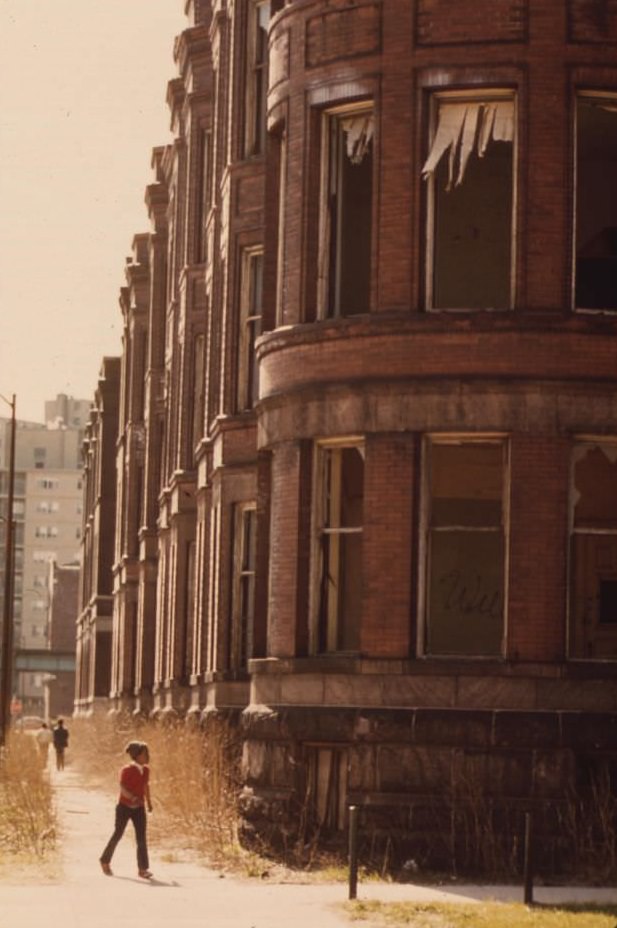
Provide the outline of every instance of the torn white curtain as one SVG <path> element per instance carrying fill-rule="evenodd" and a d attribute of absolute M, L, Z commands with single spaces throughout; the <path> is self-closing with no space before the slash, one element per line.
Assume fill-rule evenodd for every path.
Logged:
<path fill-rule="evenodd" d="M 374 127 L 374 120 L 372 112 L 367 112 L 343 118 L 341 122 L 342 128 L 346 135 L 346 154 L 353 164 L 360 164 L 364 158 L 373 135 Z"/>
<path fill-rule="evenodd" d="M 479 157 L 483 156 L 490 140 L 512 142 L 514 135 L 514 100 L 500 100 L 480 103 L 454 103 L 440 102 L 437 127 L 429 155 L 422 169 L 422 175 L 426 179 L 433 174 L 442 157 L 449 151 L 448 183 L 447 188 L 451 188 L 454 177 L 456 160 L 458 155 L 458 169 L 456 179 L 456 186 L 462 182 L 470 154 L 475 148 Z"/>

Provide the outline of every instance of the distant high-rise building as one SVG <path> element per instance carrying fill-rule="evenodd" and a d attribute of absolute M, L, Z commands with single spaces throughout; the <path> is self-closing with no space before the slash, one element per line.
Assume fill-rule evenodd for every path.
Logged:
<path fill-rule="evenodd" d="M 14 501 L 13 506 L 14 533 L 13 640 L 15 649 L 40 649 L 48 646 L 48 617 L 51 604 L 47 576 L 50 562 L 61 564 L 80 562 L 83 501 L 81 451 L 83 431 L 83 410 L 90 407 L 89 401 L 61 397 L 46 404 L 46 408 L 63 410 L 71 414 L 75 424 L 65 424 L 57 415 L 47 424 L 17 420 L 16 426 Z M 10 421 L 3 417 L 0 421 L 0 596 L 4 595 L 5 552 L 8 484 L 9 436 Z M 44 707 L 43 675 L 33 670 L 20 672 L 16 688 L 25 712 L 42 712 Z"/>

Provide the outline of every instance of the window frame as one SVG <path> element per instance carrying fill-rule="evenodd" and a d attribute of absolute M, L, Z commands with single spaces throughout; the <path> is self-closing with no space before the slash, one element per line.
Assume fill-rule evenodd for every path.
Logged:
<path fill-rule="evenodd" d="M 270 19 L 270 0 L 248 0 L 247 9 L 245 56 L 245 90 L 243 154 L 245 158 L 264 156 L 267 130 L 268 54 L 267 44 L 268 40 L 266 27 L 266 48 L 263 60 L 259 60 L 259 30 L 260 8 L 267 8 L 269 23 Z"/>
<path fill-rule="evenodd" d="M 434 302 L 436 207 L 435 183 L 438 164 L 426 181 L 424 235 L 424 303 L 426 312 L 443 313 L 509 312 L 516 308 L 517 291 L 516 282 L 517 252 L 517 220 L 519 191 L 518 174 L 520 128 L 519 123 L 519 91 L 515 86 L 494 86 L 481 88 L 453 89 L 446 90 L 433 88 L 427 89 L 428 105 L 428 115 L 426 136 L 427 152 L 431 151 L 438 122 L 439 103 L 444 102 L 490 102 L 502 100 L 512 100 L 514 109 L 514 136 L 512 142 L 512 196 L 510 234 L 509 306 L 501 308 L 481 307 L 435 307 Z"/>
<path fill-rule="evenodd" d="M 254 408 L 259 396 L 259 374 L 255 354 L 255 344 L 261 332 L 263 321 L 263 295 L 264 249 L 262 244 L 242 248 L 240 259 L 240 275 L 236 388 L 236 407 L 239 412 L 246 411 Z M 261 269 L 256 271 L 258 283 L 252 268 L 261 263 Z M 259 299 L 255 300 L 258 292 Z"/>
<path fill-rule="evenodd" d="M 566 618 L 566 659 L 570 662 L 604 662 L 615 663 L 617 657 L 597 657 L 573 654 L 573 641 L 574 577 L 575 564 L 574 559 L 574 539 L 576 535 L 600 535 L 617 536 L 617 529 L 585 528 L 577 529 L 574 523 L 575 511 L 575 480 L 576 464 L 590 448 L 607 446 L 613 448 L 617 454 L 617 436 L 599 436 L 582 435 L 574 437 L 570 461 L 568 492 L 568 520 Z"/>
<path fill-rule="evenodd" d="M 247 672 L 248 662 L 251 657 L 255 611 L 255 589 L 257 548 L 256 541 L 257 525 L 256 516 L 257 510 L 256 501 L 252 500 L 233 504 L 233 524 L 231 617 L 230 666 L 233 671 Z M 251 611 L 246 615 L 243 614 L 243 585 L 246 580 L 252 591 Z M 247 536 L 248 543 L 249 567 L 245 568 L 245 556 L 247 552 Z M 250 563 L 252 545 L 252 568 Z"/>
<path fill-rule="evenodd" d="M 372 114 L 374 127 L 376 120 L 376 110 L 374 98 L 370 98 L 354 102 L 348 102 L 326 108 L 321 112 L 320 127 L 319 218 L 318 224 L 317 293 L 317 318 L 321 320 L 341 318 L 339 284 L 335 283 L 336 291 L 333 308 L 329 304 L 329 295 L 332 271 L 330 255 L 331 233 L 331 218 L 329 204 L 332 177 L 331 172 L 332 156 L 331 143 L 333 122 L 340 124 L 347 117 L 365 114 Z M 375 132 L 371 141 L 373 159 L 372 174 L 370 247 L 371 255 L 374 246 L 375 222 L 375 166 L 374 147 Z M 336 276 L 340 273 L 338 269 L 340 262 L 340 246 L 337 246 L 337 265 Z M 368 301 L 370 311 L 372 282 L 370 274 Z M 339 204 L 340 211 L 342 200 Z"/>
<path fill-rule="evenodd" d="M 426 433 L 423 438 L 421 454 L 421 481 L 420 530 L 418 544 L 419 558 L 418 587 L 417 653 L 421 658 L 433 660 L 467 660 L 480 661 L 503 660 L 507 658 L 509 623 L 510 526 L 511 472 L 511 438 L 505 433 Z M 503 601 L 501 646 L 498 654 L 476 654 L 455 652 L 445 653 L 436 653 L 428 650 L 428 632 L 430 617 L 429 587 L 431 567 L 430 552 L 430 535 L 432 527 L 431 512 L 431 448 L 437 444 L 457 445 L 478 444 L 493 444 L 502 447 L 502 514 L 501 531 L 503 539 Z M 442 527 L 442 531 L 455 531 L 456 526 Z M 462 528 L 474 530 L 469 525 Z M 486 529 L 478 528 L 480 532 Z"/>
<path fill-rule="evenodd" d="M 578 146 L 579 136 L 579 101 L 583 99 L 594 100 L 606 100 L 617 107 L 617 88 L 608 88 L 603 90 L 590 88 L 575 88 L 573 94 L 573 109 L 572 124 L 573 128 L 572 147 L 573 180 L 572 193 L 572 225 L 571 234 L 572 250 L 571 273 L 571 288 L 570 303 L 572 311 L 578 314 L 594 314 L 603 313 L 613 315 L 617 314 L 617 309 L 609 307 L 578 307 L 576 298 L 577 282 L 577 263 L 578 257 L 577 246 L 578 224 L 578 192 L 579 170 Z"/>
<path fill-rule="evenodd" d="M 337 613 L 332 622 L 330 615 L 322 616 L 320 607 L 321 603 L 322 567 L 322 539 L 324 535 L 335 535 L 339 537 L 352 534 L 364 535 L 364 519 L 362 526 L 330 528 L 325 529 L 325 484 L 327 455 L 333 451 L 357 448 L 366 462 L 366 441 L 363 435 L 351 435 L 338 438 L 318 440 L 314 442 L 314 457 L 312 498 L 313 502 L 311 524 L 310 613 L 311 618 L 309 639 L 310 653 L 321 656 L 339 655 L 349 652 L 338 647 L 337 642 L 340 626 L 341 616 Z M 365 478 L 363 484 L 363 502 L 365 495 Z M 322 647 L 321 638 L 326 638 Z"/>

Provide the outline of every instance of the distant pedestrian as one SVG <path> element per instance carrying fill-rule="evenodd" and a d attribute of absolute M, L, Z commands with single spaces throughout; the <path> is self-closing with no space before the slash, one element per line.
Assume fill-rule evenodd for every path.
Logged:
<path fill-rule="evenodd" d="M 149 752 L 146 742 L 132 741 L 126 745 L 125 751 L 131 758 L 131 762 L 120 769 L 120 792 L 115 811 L 115 826 L 114 831 L 100 858 L 100 864 L 104 874 L 112 875 L 110 863 L 116 847 L 123 835 L 129 819 L 133 822 L 137 846 L 138 877 L 149 879 L 153 876 L 150 871 L 146 835 L 146 827 L 147 823 L 146 810 L 152 811 L 149 783 Z"/>
<path fill-rule="evenodd" d="M 64 725 L 63 718 L 58 718 L 56 725 L 53 730 L 53 740 L 56 756 L 56 767 L 58 771 L 64 770 L 64 759 L 65 751 L 68 745 L 69 739 L 69 731 Z"/>
<path fill-rule="evenodd" d="M 42 766 L 46 767 L 48 759 L 49 746 L 53 743 L 53 734 L 44 721 L 40 727 L 35 736 L 37 743 L 40 758 Z"/>

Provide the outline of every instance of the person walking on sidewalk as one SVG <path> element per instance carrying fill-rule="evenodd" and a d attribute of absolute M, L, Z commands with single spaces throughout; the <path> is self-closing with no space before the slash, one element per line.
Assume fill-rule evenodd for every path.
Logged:
<path fill-rule="evenodd" d="M 53 730 L 53 740 L 56 756 L 56 767 L 58 771 L 64 770 L 64 759 L 65 751 L 68 745 L 69 739 L 69 731 L 64 725 L 63 718 L 58 718 L 56 725 Z"/>
<path fill-rule="evenodd" d="M 138 741 L 131 741 L 126 746 L 125 750 L 131 758 L 131 762 L 120 769 L 120 792 L 115 811 L 115 826 L 114 831 L 100 858 L 100 864 L 104 874 L 112 875 L 110 864 L 116 847 L 123 835 L 129 819 L 133 822 L 136 837 L 138 873 L 140 878 L 149 879 L 153 876 L 150 871 L 146 835 L 146 809 L 151 812 L 152 808 L 149 785 L 149 751 L 146 743 Z"/>
<path fill-rule="evenodd" d="M 45 722 L 42 722 L 40 728 L 36 733 L 35 737 L 36 737 L 41 764 L 44 768 L 47 766 L 49 746 L 53 741 L 53 735 Z"/>

